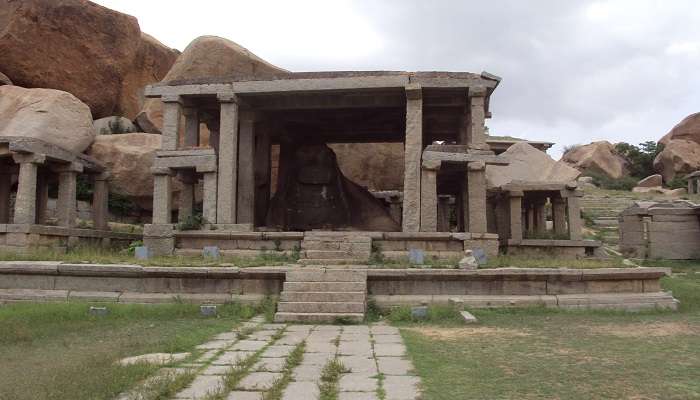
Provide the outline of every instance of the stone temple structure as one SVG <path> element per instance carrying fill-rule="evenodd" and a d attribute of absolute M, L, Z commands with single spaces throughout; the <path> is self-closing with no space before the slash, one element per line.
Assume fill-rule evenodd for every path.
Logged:
<path fill-rule="evenodd" d="M 307 263 L 345 260 L 366 261 L 372 249 L 380 248 L 387 257 L 405 257 L 414 249 L 436 258 L 458 257 L 467 249 L 480 249 L 494 256 L 499 250 L 498 233 L 524 228 L 514 218 L 499 220 L 509 228 L 489 227 L 488 214 L 495 214 L 497 200 L 488 200 L 485 172 L 488 165 L 508 165 L 508 159 L 496 155 L 488 145 L 484 121 L 491 116 L 489 109 L 491 96 L 501 79 L 488 73 L 442 72 L 342 72 L 282 73 L 271 79 L 230 79 L 165 82 L 147 87 L 145 96 L 163 101 L 163 149 L 157 153 L 152 172 L 155 176 L 152 224 L 145 227 L 145 244 L 156 254 L 199 252 L 205 246 L 217 246 L 225 252 L 244 254 L 265 250 L 289 251 L 298 247 Z M 327 143 L 378 143 L 402 142 L 405 150 L 404 183 L 400 204 L 387 204 L 343 176 Z M 528 188 L 560 193 L 553 197 L 557 233 L 573 232 L 570 239 L 580 239 L 578 209 L 574 208 L 562 219 L 573 200 L 559 202 L 567 188 Z M 170 189 L 174 178 L 184 186 L 176 215 L 181 223 L 193 214 L 198 183 L 202 181 L 202 230 L 179 230 L 174 224 Z M 279 145 L 279 164 L 272 166 L 271 145 Z M 518 245 L 518 233 L 514 231 L 504 244 Z M 509 187 L 511 199 L 523 190 Z M 202 146 L 205 130 L 209 134 L 208 146 Z M 541 203 L 549 197 L 530 195 Z M 277 170 L 277 181 L 272 183 L 272 169 Z"/>

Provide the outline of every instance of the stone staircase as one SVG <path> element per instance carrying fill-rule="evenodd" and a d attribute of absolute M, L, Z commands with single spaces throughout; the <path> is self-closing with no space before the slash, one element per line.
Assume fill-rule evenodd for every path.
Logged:
<path fill-rule="evenodd" d="M 358 270 L 315 268 L 305 268 L 286 272 L 286 278 L 274 322 L 331 323 L 342 321 L 363 322 L 365 314 L 367 291 L 367 271 Z"/>
<path fill-rule="evenodd" d="M 599 232 L 602 241 L 607 247 L 616 248 L 619 242 L 619 226 L 618 217 L 621 212 L 640 199 L 628 192 L 620 192 L 613 195 L 594 190 L 586 190 L 581 204 L 585 214 L 593 219 L 593 229 Z"/>
<path fill-rule="evenodd" d="M 369 235 L 358 232 L 311 231 L 305 233 L 304 239 L 301 244 L 300 263 L 306 265 L 333 265 L 354 264 L 359 265 L 367 263 L 370 257 L 372 240 Z"/>

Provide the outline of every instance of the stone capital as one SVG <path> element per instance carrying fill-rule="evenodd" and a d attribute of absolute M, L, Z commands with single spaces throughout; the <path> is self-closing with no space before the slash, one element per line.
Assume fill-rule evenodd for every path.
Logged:
<path fill-rule="evenodd" d="M 481 97 L 485 97 L 486 93 L 486 88 L 484 87 L 470 87 L 468 93 L 469 98 Z"/>
<path fill-rule="evenodd" d="M 511 190 L 508 192 L 508 196 L 512 198 L 515 197 L 522 197 L 524 196 L 524 192 L 521 190 Z"/>
<path fill-rule="evenodd" d="M 46 155 L 42 154 L 28 153 L 14 153 L 13 158 L 14 162 L 20 164 L 25 163 L 44 164 L 46 161 Z"/>
<path fill-rule="evenodd" d="M 475 161 L 473 162 L 469 162 L 468 165 L 468 170 L 471 171 L 480 171 L 485 169 L 485 162 L 483 161 Z"/>
<path fill-rule="evenodd" d="M 413 83 L 405 86 L 406 96 L 408 100 L 417 100 L 422 99 L 422 88 L 420 84 L 418 84 Z"/>
<path fill-rule="evenodd" d="M 217 94 L 217 98 L 220 103 L 234 103 L 238 104 L 239 103 L 239 99 L 237 95 L 236 94 L 231 92 L 232 93 L 219 93 Z"/>
<path fill-rule="evenodd" d="M 170 94 L 166 94 L 168 95 L 163 95 L 160 100 L 164 103 L 177 103 L 181 105 L 183 104 L 183 101 L 182 96 L 178 95 Z"/>
<path fill-rule="evenodd" d="M 438 170 L 441 166 L 441 161 L 439 160 L 424 160 L 423 159 L 422 164 L 423 169 L 430 170 Z"/>
<path fill-rule="evenodd" d="M 93 175 L 93 179 L 96 181 L 107 181 L 112 179 L 112 174 L 108 171 L 104 171 Z"/>

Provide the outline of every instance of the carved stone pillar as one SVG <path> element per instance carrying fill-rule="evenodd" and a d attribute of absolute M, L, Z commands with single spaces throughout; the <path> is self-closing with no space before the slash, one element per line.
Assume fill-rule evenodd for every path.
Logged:
<path fill-rule="evenodd" d="M 468 202 L 469 218 L 469 232 L 474 233 L 487 233 L 486 198 L 485 163 L 482 161 L 470 162 L 467 167 Z"/>
<path fill-rule="evenodd" d="M 571 240 L 582 240 L 582 226 L 580 204 L 580 198 L 575 196 L 567 197 L 567 209 L 569 229 L 569 235 Z"/>
<path fill-rule="evenodd" d="M 237 205 L 238 209 L 236 222 L 240 224 L 253 224 L 255 217 L 255 165 L 254 161 L 255 147 L 255 115 L 251 112 L 240 112 L 240 118 L 238 172 L 238 200 Z"/>
<path fill-rule="evenodd" d="M 93 223 L 94 229 L 101 230 L 109 230 L 108 218 L 109 212 L 108 206 L 109 200 L 109 181 L 111 178 L 111 174 L 106 171 L 94 176 L 93 199 L 92 203 L 93 217 Z"/>
<path fill-rule="evenodd" d="M 206 222 L 210 224 L 217 224 L 217 171 L 213 172 L 207 172 L 203 173 L 203 217 Z"/>
<path fill-rule="evenodd" d="M 183 110 L 183 114 L 185 118 L 184 140 L 183 147 L 197 147 L 199 144 L 199 136 L 200 130 L 199 113 L 197 109 L 193 107 L 185 107 Z"/>
<path fill-rule="evenodd" d="M 509 198 L 510 232 L 510 239 L 516 243 L 520 243 L 523 238 L 522 210 L 523 204 L 523 192 L 519 191 L 509 191 Z"/>
<path fill-rule="evenodd" d="M 488 149 L 488 145 L 486 143 L 485 120 L 486 115 L 485 102 L 486 90 L 481 88 L 469 88 L 469 106 L 470 110 L 469 123 L 469 143 L 470 147 L 478 149 Z"/>
<path fill-rule="evenodd" d="M 171 191 L 172 183 L 172 171 L 168 168 L 152 168 L 152 172 L 154 176 L 153 216 L 153 224 L 171 224 L 172 197 Z"/>
<path fill-rule="evenodd" d="M 195 189 L 197 181 L 194 171 L 180 171 L 178 174 L 178 179 L 182 184 L 182 188 L 180 192 L 178 206 L 178 222 L 184 222 L 185 220 L 193 215 L 195 199 Z"/>
<path fill-rule="evenodd" d="M 552 204 L 552 208 L 553 228 L 555 235 L 564 235 L 567 233 L 566 228 L 566 203 L 564 199 L 560 197 L 553 197 L 551 200 Z"/>

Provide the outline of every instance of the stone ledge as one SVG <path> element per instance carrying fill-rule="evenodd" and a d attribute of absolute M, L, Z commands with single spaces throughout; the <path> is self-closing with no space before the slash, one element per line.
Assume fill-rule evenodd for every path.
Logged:
<path fill-rule="evenodd" d="M 16 274 L 31 275 L 35 274 L 40 275 L 58 275 L 58 266 L 62 263 L 51 261 L 2 261 L 0 264 L 0 274 Z"/>
<path fill-rule="evenodd" d="M 603 244 L 599 241 L 593 240 L 565 240 L 543 239 L 523 239 L 520 241 L 508 239 L 507 244 L 509 246 L 525 246 L 548 247 L 599 247 Z"/>
<path fill-rule="evenodd" d="M 419 278 L 426 280 L 434 279 L 439 280 L 472 280 L 500 278 L 502 280 L 549 280 L 553 281 L 562 280 L 576 281 L 581 280 L 651 279 L 657 279 L 671 274 L 670 268 L 608 268 L 604 269 L 532 268 L 499 268 L 495 269 L 467 270 L 443 269 L 368 269 L 368 280 L 385 280 L 390 279 L 409 280 Z"/>

